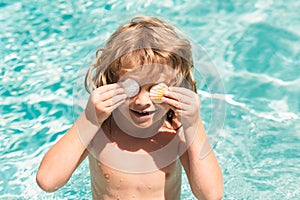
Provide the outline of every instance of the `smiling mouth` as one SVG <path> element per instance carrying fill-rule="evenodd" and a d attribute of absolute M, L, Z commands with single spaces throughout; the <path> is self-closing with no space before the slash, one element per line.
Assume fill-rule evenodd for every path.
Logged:
<path fill-rule="evenodd" d="M 131 110 L 136 116 L 141 117 L 149 116 L 155 113 L 155 111 L 139 111 Z"/>

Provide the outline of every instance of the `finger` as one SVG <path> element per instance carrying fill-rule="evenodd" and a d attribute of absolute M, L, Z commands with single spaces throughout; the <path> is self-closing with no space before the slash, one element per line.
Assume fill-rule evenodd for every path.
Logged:
<path fill-rule="evenodd" d="M 111 99 L 115 96 L 125 94 L 125 90 L 122 88 L 116 88 L 118 89 L 113 89 L 100 94 L 99 92 L 98 95 L 97 99 L 102 100 L 100 101 L 105 101 Z"/>
<path fill-rule="evenodd" d="M 126 101 L 126 95 L 125 97 L 123 96 L 124 97 L 119 97 L 113 104 L 109 104 L 111 105 L 105 108 L 105 110 L 107 110 L 109 112 L 113 112 L 113 110 L 114 110 L 119 106 Z"/>
<path fill-rule="evenodd" d="M 172 107 L 176 109 L 174 110 L 179 110 L 183 109 L 182 103 L 175 99 L 165 97 L 164 95 L 162 98 L 162 102 L 165 103 L 166 103 Z"/>
<path fill-rule="evenodd" d="M 171 86 L 168 88 L 170 92 L 174 92 L 179 93 L 183 95 L 193 97 L 193 95 L 196 93 L 194 92 L 193 91 L 186 88 L 180 87 Z"/>
<path fill-rule="evenodd" d="M 173 110 L 175 114 L 176 117 L 173 119 L 176 120 L 176 123 L 180 123 L 178 122 L 182 123 L 181 119 L 182 120 L 183 113 L 184 111 L 176 109 L 174 110 Z M 175 122 L 174 120 L 173 122 Z"/>
<path fill-rule="evenodd" d="M 124 101 L 127 97 L 127 95 L 125 94 L 118 94 L 120 95 L 116 95 L 111 98 L 106 100 L 103 102 L 102 103 L 103 106 L 106 107 L 110 107 L 119 102 L 120 100 L 121 102 L 124 98 Z"/>
<path fill-rule="evenodd" d="M 121 104 L 125 102 L 126 98 L 122 99 L 114 104 L 115 105 L 111 106 L 111 112 L 121 105 Z"/>
<path fill-rule="evenodd" d="M 92 92 L 99 93 L 104 93 L 108 91 L 113 90 L 120 88 L 121 88 L 121 85 L 116 83 L 111 84 L 105 85 L 97 88 Z"/>
<path fill-rule="evenodd" d="M 125 94 L 120 94 L 122 95 L 117 95 L 112 98 L 112 106 L 114 106 L 114 105 L 119 103 L 121 101 L 125 101 L 127 99 L 127 95 Z"/>
<path fill-rule="evenodd" d="M 164 94 L 164 96 L 175 100 L 179 101 L 183 103 L 188 104 L 192 101 L 191 97 L 187 96 L 177 92 L 167 91 Z"/>

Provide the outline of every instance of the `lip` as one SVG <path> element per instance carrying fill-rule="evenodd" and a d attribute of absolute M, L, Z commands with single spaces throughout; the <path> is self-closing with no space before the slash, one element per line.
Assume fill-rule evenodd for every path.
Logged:
<path fill-rule="evenodd" d="M 130 109 L 130 111 L 136 118 L 143 119 L 151 118 L 154 114 L 156 111 L 141 111 Z"/>

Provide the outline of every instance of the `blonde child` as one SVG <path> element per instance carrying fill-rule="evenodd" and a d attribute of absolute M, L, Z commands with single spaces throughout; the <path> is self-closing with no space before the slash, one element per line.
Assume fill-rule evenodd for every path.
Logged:
<path fill-rule="evenodd" d="M 221 170 L 213 152 L 210 147 L 200 115 L 200 100 L 196 92 L 195 82 L 192 73 L 193 63 L 190 42 L 179 37 L 172 27 L 159 19 L 152 17 L 137 17 L 119 28 L 107 41 L 104 48 L 97 51 L 96 60 L 86 75 L 85 85 L 90 95 L 86 108 L 71 128 L 47 153 L 42 161 L 37 174 L 37 182 L 42 189 L 48 192 L 53 192 L 66 184 L 74 171 L 88 155 L 89 160 L 92 192 L 93 199 L 180 199 L 181 177 L 181 171 L 183 166 L 193 193 L 199 199 L 221 199 L 223 194 L 223 186 Z"/>

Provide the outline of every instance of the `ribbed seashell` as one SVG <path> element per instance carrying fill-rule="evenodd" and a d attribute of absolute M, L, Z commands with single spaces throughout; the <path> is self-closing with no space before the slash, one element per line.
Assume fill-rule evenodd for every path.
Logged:
<path fill-rule="evenodd" d="M 150 93 L 149 95 L 151 99 L 154 103 L 162 103 L 162 100 L 161 100 L 165 92 L 166 91 L 168 90 L 168 86 L 164 83 L 160 83 L 154 86 L 150 89 Z"/>
<path fill-rule="evenodd" d="M 123 87 L 125 90 L 125 92 L 129 98 L 137 95 L 140 89 L 140 86 L 139 85 L 135 80 L 131 79 L 126 79 L 125 81 L 121 83 Z"/>

